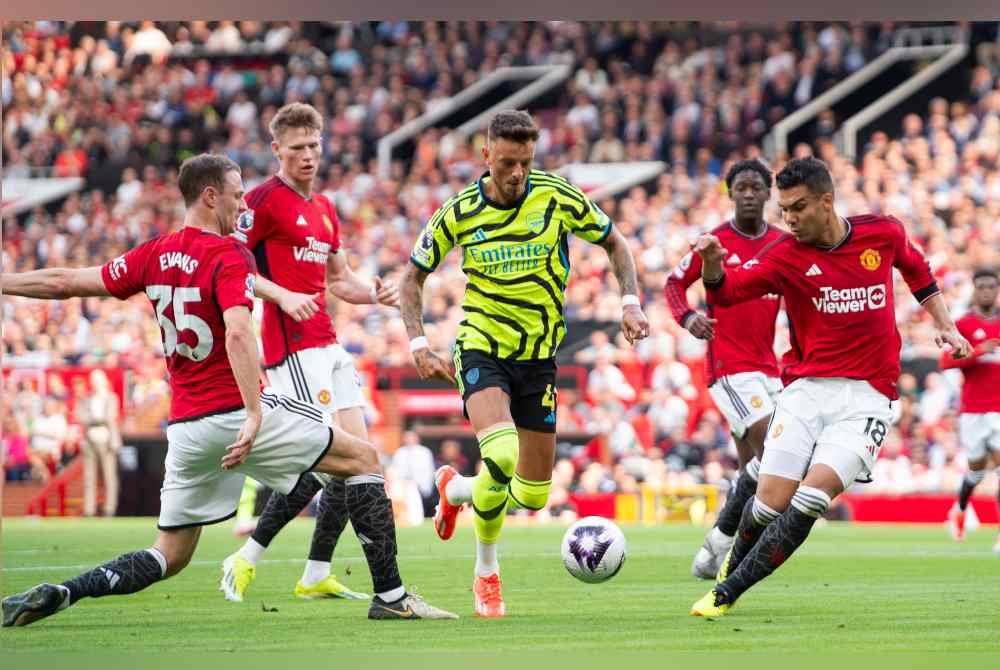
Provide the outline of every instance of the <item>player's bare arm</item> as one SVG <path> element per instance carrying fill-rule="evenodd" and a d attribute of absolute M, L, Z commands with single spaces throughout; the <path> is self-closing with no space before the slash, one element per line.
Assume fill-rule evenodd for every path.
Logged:
<path fill-rule="evenodd" d="M 427 344 L 423 326 L 422 316 L 423 302 L 422 289 L 428 274 L 411 263 L 405 272 L 400 289 L 400 308 L 405 328 L 411 340 L 411 350 L 418 372 L 422 379 L 437 378 L 450 383 L 455 383 L 450 366 L 446 361 L 431 350 Z"/>
<path fill-rule="evenodd" d="M 243 463 L 247 457 L 261 425 L 262 415 L 259 394 L 259 377 L 260 363 L 256 340 L 251 328 L 251 312 L 246 306 L 236 306 L 226 310 L 223 315 L 226 334 L 226 352 L 246 410 L 246 418 L 234 443 L 227 447 L 226 454 L 222 460 L 222 466 L 226 469 L 231 469 Z"/>
<path fill-rule="evenodd" d="M 638 283 L 634 259 L 625 237 L 616 229 L 612 229 L 611 233 L 601 246 L 607 251 L 612 271 L 616 278 L 623 296 L 638 296 Z M 631 344 L 648 336 L 649 332 L 649 323 L 639 304 L 625 304 L 623 308 L 622 329 L 627 340 Z"/>
<path fill-rule="evenodd" d="M 282 311 L 298 322 L 307 321 L 320 310 L 317 301 L 320 295 L 295 292 L 287 289 L 258 274 L 255 279 L 254 291 L 256 296 L 264 300 L 277 304 Z"/>
<path fill-rule="evenodd" d="M 89 297 L 94 296 L 107 297 L 111 296 L 103 281 L 100 266 L 84 268 L 53 268 L 20 273 L 3 273 L 0 279 L 3 294 L 8 295 L 42 299 L 64 299 L 74 297 Z"/>
<path fill-rule="evenodd" d="M 942 348 L 947 344 L 951 349 L 951 356 L 955 359 L 962 359 L 972 354 L 972 348 L 968 341 L 959 332 L 952 318 L 942 295 L 938 293 L 921 304 L 933 319 L 935 331 L 935 343 Z"/>
<path fill-rule="evenodd" d="M 328 290 L 339 299 L 355 304 L 379 304 L 387 306 L 399 306 L 399 290 L 392 281 L 384 281 L 376 276 L 373 282 L 368 282 L 357 275 L 352 269 L 346 259 L 346 254 L 341 251 L 329 253 L 327 260 L 327 280 Z"/>

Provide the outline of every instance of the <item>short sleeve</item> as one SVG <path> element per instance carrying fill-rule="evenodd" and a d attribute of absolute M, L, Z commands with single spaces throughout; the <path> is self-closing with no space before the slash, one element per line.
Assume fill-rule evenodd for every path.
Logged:
<path fill-rule="evenodd" d="M 611 232 L 612 224 L 610 217 L 581 191 L 567 182 L 566 187 L 563 191 L 566 195 L 561 199 L 560 206 L 562 210 L 564 224 L 567 230 L 575 236 L 588 242 L 598 244 L 604 241 Z"/>
<path fill-rule="evenodd" d="M 245 248 L 237 247 L 232 253 L 224 254 L 220 260 L 214 277 L 214 291 L 219 308 L 223 312 L 232 307 L 243 306 L 252 309 L 254 301 L 256 267 L 253 257 Z"/>
<path fill-rule="evenodd" d="M 149 261 L 150 243 L 147 242 L 107 262 L 102 268 L 102 278 L 109 293 L 116 298 L 124 300 L 135 294 L 145 290 L 144 277 L 144 271 Z"/>
<path fill-rule="evenodd" d="M 267 203 L 266 192 L 259 192 L 252 192 L 247 196 L 248 210 L 241 214 L 237 221 L 233 237 L 252 250 L 269 235 L 273 224 Z"/>
<path fill-rule="evenodd" d="M 446 203 L 433 215 L 424 228 L 413 247 L 410 258 L 412 263 L 426 272 L 432 272 L 436 269 L 447 254 L 454 246 L 454 236 L 447 226 L 447 213 L 450 203 Z"/>

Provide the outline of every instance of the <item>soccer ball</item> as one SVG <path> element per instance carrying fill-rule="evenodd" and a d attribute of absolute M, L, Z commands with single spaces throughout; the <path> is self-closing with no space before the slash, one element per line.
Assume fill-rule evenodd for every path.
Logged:
<path fill-rule="evenodd" d="M 617 574 L 625 561 L 626 553 L 626 539 L 618 526 L 606 518 L 595 516 L 589 516 L 575 522 L 566 532 L 562 541 L 561 553 L 564 564 L 569 573 L 581 581 L 588 583 L 600 583 L 608 580 Z"/>

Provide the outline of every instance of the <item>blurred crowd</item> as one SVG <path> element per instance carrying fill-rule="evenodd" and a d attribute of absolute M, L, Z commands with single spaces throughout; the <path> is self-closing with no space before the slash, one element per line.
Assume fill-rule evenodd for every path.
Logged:
<path fill-rule="evenodd" d="M 465 142 L 443 142 L 443 132 L 431 128 L 381 177 L 374 158 L 378 140 L 502 65 L 570 63 L 575 70 L 556 100 L 533 113 L 542 127 L 536 163 L 546 170 L 577 162 L 663 160 L 669 167 L 653 184 L 599 203 L 632 242 L 653 335 L 632 349 L 608 327 L 563 352 L 562 361 L 588 367 L 586 388 L 560 393 L 559 430 L 604 435 L 615 464 L 601 465 L 590 451 L 567 453 L 556 470 L 565 491 L 629 491 L 642 482 L 722 483 L 732 474 L 735 458 L 724 423 L 705 393 L 702 366 L 705 345 L 674 324 L 661 293 L 666 277 L 696 236 L 726 220 L 733 212 L 721 176 L 736 159 L 759 156 L 762 138 L 775 123 L 887 49 L 898 24 L 768 24 L 653 22 L 432 23 L 161 22 L 123 23 L 5 22 L 2 83 L 4 177 L 81 176 L 87 185 L 53 210 L 41 208 L 3 222 L 3 269 L 20 271 L 52 265 L 84 266 L 113 257 L 140 241 L 180 226 L 183 211 L 175 174 L 181 160 L 202 150 L 222 151 L 241 164 L 248 189 L 275 170 L 266 127 L 278 106 L 308 100 L 325 115 L 324 160 L 317 187 L 337 205 L 345 247 L 360 274 L 395 277 L 404 266 L 414 237 L 439 204 L 482 172 L 478 134 Z M 853 162 L 838 155 L 831 138 L 838 121 L 824 113 L 810 142 L 793 147 L 793 155 L 816 154 L 830 164 L 836 180 L 838 211 L 848 215 L 871 211 L 897 215 L 925 250 L 954 313 L 966 310 L 973 267 L 1000 264 L 1000 71 L 988 57 L 965 75 L 970 86 L 961 100 L 936 99 L 895 130 L 874 133 Z M 159 333 L 147 302 L 140 297 L 124 304 L 94 299 L 49 303 L 4 299 L 4 366 L 98 365 L 129 370 L 127 406 L 147 415 L 162 410 L 166 395 Z M 953 490 L 965 465 L 955 442 L 956 376 L 936 372 L 936 352 L 928 321 L 898 283 L 897 318 L 904 340 L 903 412 L 869 490 Z M 333 308 L 339 339 L 361 360 L 383 367 L 410 364 L 405 330 L 395 310 L 337 303 Z M 577 241 L 569 247 L 573 270 L 566 303 L 571 332 L 574 323 L 615 322 L 622 309 L 604 252 Z M 464 279 L 454 253 L 425 283 L 427 331 L 433 347 L 448 351 L 459 319 Z M 773 200 L 765 214 L 774 224 L 781 221 Z M 781 324 L 776 348 L 785 349 L 788 330 Z M 693 305 L 704 299 L 697 285 L 689 294 Z"/>

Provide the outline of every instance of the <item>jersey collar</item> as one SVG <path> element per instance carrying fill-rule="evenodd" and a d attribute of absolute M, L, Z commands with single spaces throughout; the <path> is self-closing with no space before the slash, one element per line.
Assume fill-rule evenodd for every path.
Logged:
<path fill-rule="evenodd" d="M 844 222 L 846 229 L 844 237 L 833 245 L 832 246 L 816 245 L 817 248 L 823 251 L 831 252 L 843 246 L 849 242 L 852 236 L 853 231 L 853 227 L 849 219 L 845 217 L 839 217 Z"/>
<path fill-rule="evenodd" d="M 530 172 L 526 181 L 526 187 L 524 192 L 521 197 L 516 202 L 511 205 L 503 205 L 492 200 L 486 195 L 483 182 L 485 178 L 489 176 L 489 170 L 481 175 L 477 181 L 477 185 L 480 196 L 488 205 L 495 209 L 508 210 L 515 209 L 521 206 L 532 188 L 530 176 Z"/>
<path fill-rule="evenodd" d="M 766 222 L 762 230 L 759 234 L 751 236 L 741 231 L 735 223 L 735 219 L 731 219 L 728 224 L 734 232 L 745 239 L 756 240 L 766 236 L 770 228 Z"/>

